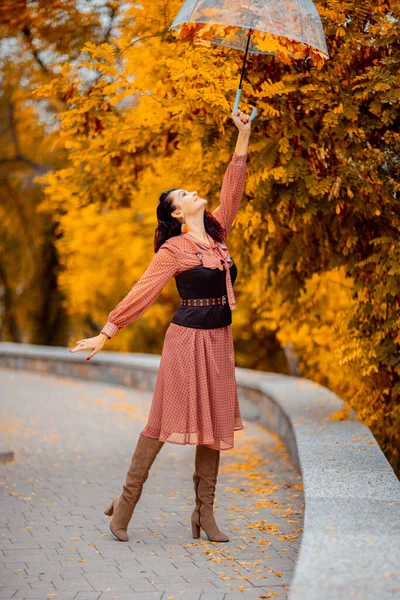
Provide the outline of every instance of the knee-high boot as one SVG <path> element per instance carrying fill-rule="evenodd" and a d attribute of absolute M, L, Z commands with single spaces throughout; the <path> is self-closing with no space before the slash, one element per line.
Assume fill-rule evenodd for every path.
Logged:
<path fill-rule="evenodd" d="M 200 527 L 204 529 L 209 541 L 227 542 L 229 538 L 219 530 L 214 517 L 213 509 L 220 457 L 220 451 L 208 447 L 203 445 L 196 445 L 195 468 L 193 475 L 193 479 L 196 498 L 196 506 L 192 514 L 191 519 L 193 538 L 200 538 Z"/>
<path fill-rule="evenodd" d="M 143 485 L 148 477 L 150 469 L 157 455 L 164 444 L 162 441 L 140 434 L 130 465 L 122 491 L 121 495 L 114 498 L 109 507 L 106 509 L 105 514 L 112 517 L 110 524 L 110 529 L 114 536 L 120 541 L 128 541 L 127 528 L 135 507 L 142 493 Z"/>

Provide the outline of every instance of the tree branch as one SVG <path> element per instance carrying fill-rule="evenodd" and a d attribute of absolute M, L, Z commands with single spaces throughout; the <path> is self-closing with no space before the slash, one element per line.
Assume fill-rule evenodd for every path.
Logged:
<path fill-rule="evenodd" d="M 47 66 L 43 62 L 40 57 L 37 50 L 32 41 L 30 29 L 26 26 L 21 30 L 30 48 L 32 54 L 42 70 L 46 75 L 50 74 L 50 72 Z"/>
<path fill-rule="evenodd" d="M 17 129 L 15 119 L 15 108 L 13 103 L 9 101 L 8 106 L 8 124 L 12 139 L 14 144 L 15 153 L 14 157 L 8 158 L 4 158 L 0 159 L 0 165 L 16 163 L 17 162 L 21 162 L 27 165 L 39 173 L 44 173 L 48 171 L 48 168 L 43 165 L 34 162 L 27 157 L 21 152 Z"/>
<path fill-rule="evenodd" d="M 143 38 L 138 38 L 135 40 L 130 44 L 123 49 L 120 53 L 121 54 L 122 54 L 128 49 L 136 43 L 140 41 L 141 41 L 155 37 L 159 37 L 163 35 L 167 32 L 168 32 L 168 28 L 166 29 L 161 31 L 157 33 L 142 37 Z"/>

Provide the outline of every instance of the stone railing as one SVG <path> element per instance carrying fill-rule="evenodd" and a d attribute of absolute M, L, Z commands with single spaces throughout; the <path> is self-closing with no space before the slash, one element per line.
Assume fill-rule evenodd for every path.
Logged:
<path fill-rule="evenodd" d="M 329 390 L 309 380 L 282 375 L 237 368 L 236 372 L 242 417 L 249 420 L 256 420 L 282 439 L 294 463 L 302 473 L 305 510 L 301 546 L 288 600 L 397 600 L 400 596 L 400 483 L 368 427 L 359 422 L 353 410 L 347 420 L 330 420 L 329 415 L 344 407 L 343 401 Z M 149 391 L 153 390 L 158 372 L 160 357 L 155 355 L 103 352 L 86 363 L 83 354 L 70 354 L 66 348 L 0 343 L 0 366 L 114 383 Z"/>

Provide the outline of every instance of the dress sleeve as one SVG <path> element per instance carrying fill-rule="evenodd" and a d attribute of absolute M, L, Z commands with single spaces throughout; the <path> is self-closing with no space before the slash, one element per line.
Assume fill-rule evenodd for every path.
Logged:
<path fill-rule="evenodd" d="M 219 205 L 212 213 L 218 220 L 225 229 L 227 237 L 231 227 L 239 208 L 243 193 L 247 171 L 247 153 L 243 155 L 238 155 L 235 151 L 225 173 L 222 185 Z"/>
<path fill-rule="evenodd" d="M 148 308 L 152 305 L 170 279 L 179 273 L 179 263 L 175 249 L 166 242 L 159 249 L 143 274 L 140 278 L 133 286 L 129 292 L 109 314 L 106 323 L 100 333 L 104 333 L 110 338 L 116 334 L 118 330 L 130 324 L 144 314 Z"/>

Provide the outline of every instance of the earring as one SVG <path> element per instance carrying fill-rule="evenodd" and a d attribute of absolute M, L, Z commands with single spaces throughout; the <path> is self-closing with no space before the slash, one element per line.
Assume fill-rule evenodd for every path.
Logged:
<path fill-rule="evenodd" d="M 188 231 L 188 227 L 185 221 L 184 216 L 183 217 L 182 216 L 183 222 L 181 226 L 181 233 L 187 233 Z"/>

